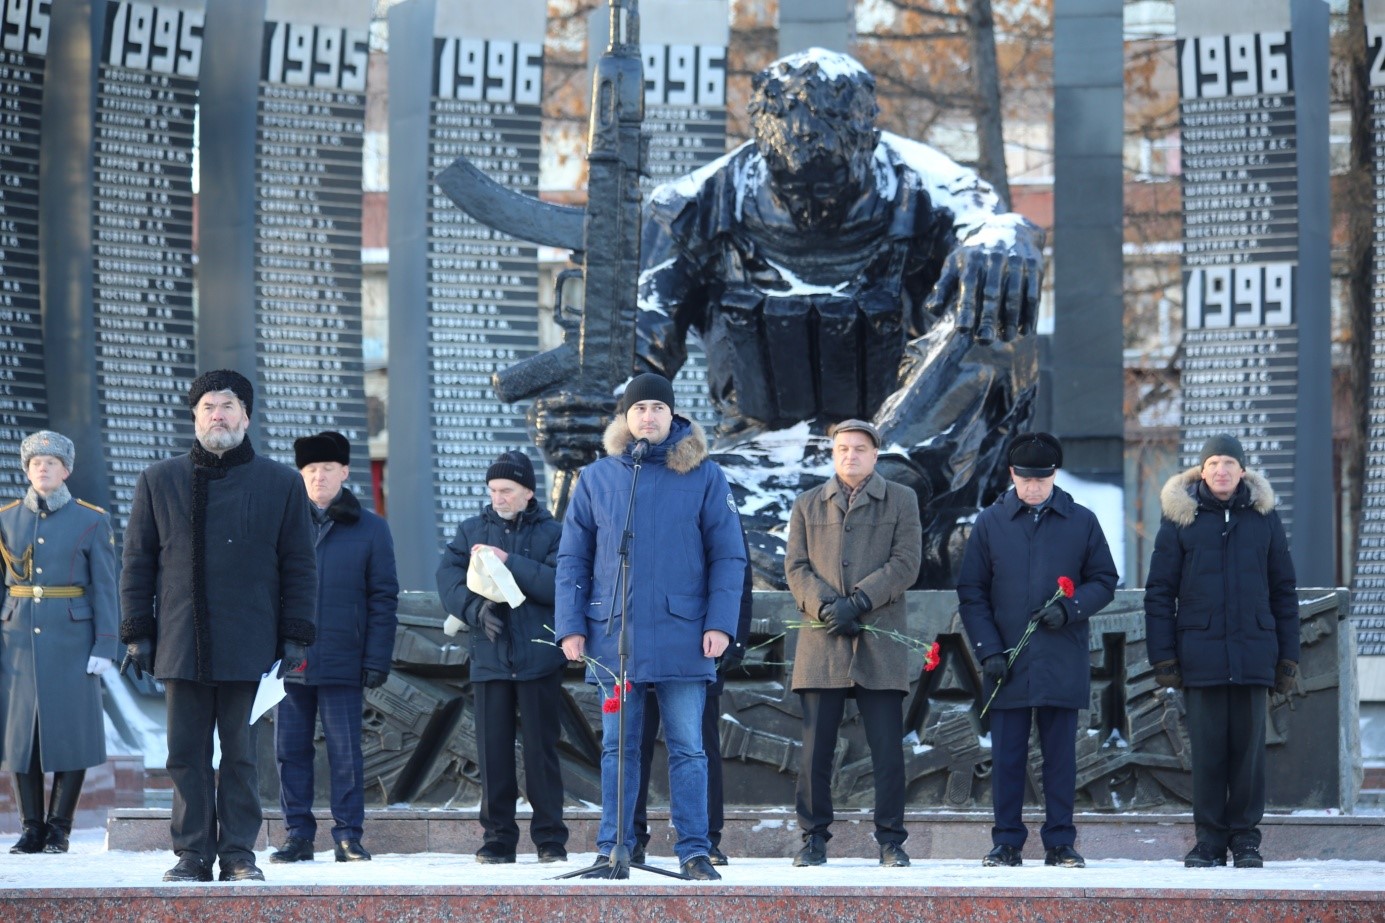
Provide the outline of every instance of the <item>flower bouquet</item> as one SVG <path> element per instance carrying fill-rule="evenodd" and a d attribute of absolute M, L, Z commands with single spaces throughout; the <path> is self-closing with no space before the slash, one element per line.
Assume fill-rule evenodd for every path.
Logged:
<path fill-rule="evenodd" d="M 1016 645 L 1007 652 L 1006 669 L 1007 674 L 1026 645 L 1039 623 L 1039 619 L 1031 617 L 1024 631 Z M 1058 588 L 1052 597 L 1039 608 L 1036 613 L 1063 598 L 1070 598 L 1074 595 L 1075 587 L 1074 583 L 1069 577 L 1061 576 L 1057 578 Z M 1003 677 L 996 685 L 981 712 L 980 717 L 984 718 L 1004 681 Z"/>

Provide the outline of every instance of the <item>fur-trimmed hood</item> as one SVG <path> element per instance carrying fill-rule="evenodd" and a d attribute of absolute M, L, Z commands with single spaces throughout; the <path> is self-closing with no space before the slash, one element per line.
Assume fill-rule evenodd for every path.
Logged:
<path fill-rule="evenodd" d="M 1201 466 L 1191 467 L 1169 479 L 1161 490 L 1160 501 L 1163 515 L 1179 527 L 1187 527 L 1194 521 L 1199 505 L 1196 488 L 1201 481 Z M 1268 515 L 1276 506 L 1276 497 L 1266 478 L 1260 473 L 1247 469 L 1242 480 L 1249 492 L 1249 506 L 1262 515 Z"/>
<path fill-rule="evenodd" d="M 675 415 L 669 437 L 660 445 L 651 447 L 651 458 L 657 458 L 657 453 L 664 452 L 664 464 L 676 474 L 687 474 L 702 464 L 708 457 L 708 445 L 704 431 L 697 422 Z M 605 430 L 603 444 L 606 454 L 611 457 L 627 456 L 634 439 L 623 414 L 615 417 Z"/>

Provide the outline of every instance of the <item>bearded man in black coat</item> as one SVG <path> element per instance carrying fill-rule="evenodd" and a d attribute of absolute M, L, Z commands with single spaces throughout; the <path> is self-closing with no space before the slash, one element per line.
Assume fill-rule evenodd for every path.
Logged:
<path fill-rule="evenodd" d="M 168 771 L 175 790 L 171 829 L 177 864 L 164 875 L 164 881 L 211 881 L 212 859 L 220 857 L 220 880 L 264 880 L 253 853 L 262 820 L 257 778 L 255 728 L 249 721 L 259 679 L 278 657 L 282 672 L 304 669 L 316 629 L 316 566 L 312 529 L 303 481 L 291 468 L 256 454 L 247 436 L 254 397 L 253 385 L 236 371 L 216 370 L 197 377 L 188 393 L 197 438 L 190 452 L 149 466 L 139 477 L 124 539 L 120 639 L 128 648 L 121 672 L 149 673 L 164 683 L 167 708 Z M 210 761 L 214 726 L 221 742 L 220 780 Z"/>

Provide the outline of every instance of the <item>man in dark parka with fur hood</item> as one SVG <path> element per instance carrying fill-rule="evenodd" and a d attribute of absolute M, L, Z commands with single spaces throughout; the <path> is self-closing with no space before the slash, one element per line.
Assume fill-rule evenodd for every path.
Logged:
<path fill-rule="evenodd" d="M 128 647 L 122 670 L 163 680 L 168 714 L 168 770 L 174 789 L 171 841 L 180 861 L 163 876 L 166 881 L 211 881 L 213 859 L 220 857 L 221 880 L 264 879 L 254 862 L 254 847 L 262 822 L 256 762 L 255 727 L 248 721 L 260 678 L 281 654 L 287 669 L 303 669 L 316 629 L 316 564 L 308 504 L 301 478 L 292 468 L 255 453 L 247 434 L 254 397 L 252 383 L 233 370 L 218 370 L 201 374 L 188 389 L 196 436 L 190 452 L 151 465 L 140 474 L 123 540 L 120 641 Z M 211 764 L 213 727 L 220 737 L 221 757 L 218 773 Z"/>
<path fill-rule="evenodd" d="M 1151 561 L 1144 600 L 1148 655 L 1160 687 L 1184 689 L 1192 756 L 1193 806 L 1197 843 L 1184 859 L 1187 867 L 1225 866 L 1228 847 L 1238 868 L 1261 867 L 1259 824 L 1265 807 L 1265 733 L 1268 689 L 1287 694 L 1294 682 L 1300 652 L 1298 607 L 1294 567 L 1272 489 L 1263 475 L 1245 470 L 1243 446 L 1231 435 L 1218 435 L 1205 443 L 1201 466 L 1171 477 L 1161 492 L 1162 520 Z"/>

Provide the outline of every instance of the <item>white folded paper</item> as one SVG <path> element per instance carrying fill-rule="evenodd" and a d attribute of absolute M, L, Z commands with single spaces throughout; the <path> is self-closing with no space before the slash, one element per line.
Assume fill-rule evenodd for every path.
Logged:
<path fill-rule="evenodd" d="M 284 679 L 277 676 L 281 661 L 276 660 L 262 677 L 259 683 L 253 703 L 249 723 L 253 724 L 269 710 L 286 696 Z"/>
<path fill-rule="evenodd" d="M 467 586 L 471 591 L 492 601 L 508 603 L 512 608 L 522 604 L 526 597 L 518 587 L 507 567 L 502 563 L 489 546 L 481 546 L 471 557 L 467 575 Z"/>

